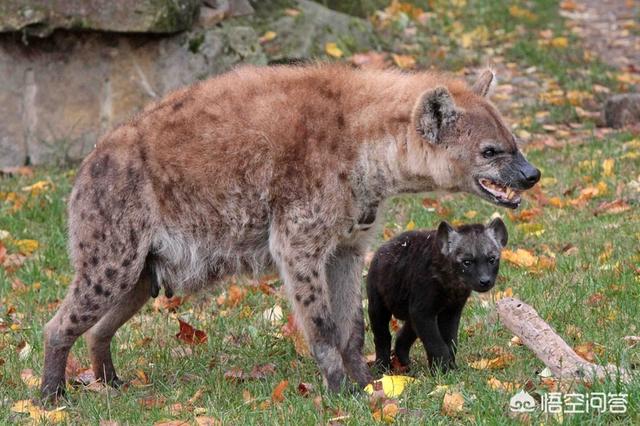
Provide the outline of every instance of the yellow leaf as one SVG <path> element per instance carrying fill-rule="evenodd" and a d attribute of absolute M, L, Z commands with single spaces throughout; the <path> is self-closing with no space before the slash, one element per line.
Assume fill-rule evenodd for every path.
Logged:
<path fill-rule="evenodd" d="M 49 190 L 53 187 L 53 185 L 51 181 L 38 181 L 32 185 L 28 186 L 22 188 L 22 191 L 29 192 L 31 192 L 32 195 L 36 195 L 42 192 Z"/>
<path fill-rule="evenodd" d="M 516 266 L 529 268 L 535 266 L 539 259 L 529 251 L 524 249 L 519 248 L 515 252 L 508 249 L 503 249 L 502 254 L 502 258 L 511 263 L 516 265 Z"/>
<path fill-rule="evenodd" d="M 375 383 L 382 383 L 383 393 L 388 397 L 396 397 L 402 394 L 404 390 L 406 384 L 410 383 L 417 382 L 417 380 L 411 377 L 398 375 L 397 376 L 383 375 L 382 379 L 376 380 Z M 374 390 L 373 385 L 369 383 L 364 389 L 368 394 L 373 394 Z"/>
<path fill-rule="evenodd" d="M 415 229 L 415 222 L 412 220 L 408 222 L 405 228 L 408 231 L 410 231 Z"/>
<path fill-rule="evenodd" d="M 471 219 L 475 218 L 477 215 L 477 211 L 473 210 L 468 210 L 464 215 L 466 218 Z"/>
<path fill-rule="evenodd" d="M 39 245 L 39 242 L 35 240 L 14 240 L 13 242 L 17 247 L 20 252 L 21 253 L 28 256 L 38 249 Z"/>
<path fill-rule="evenodd" d="M 273 31 L 268 31 L 264 33 L 264 35 L 259 38 L 259 42 L 262 44 L 273 40 L 277 37 L 277 33 Z"/>
<path fill-rule="evenodd" d="M 513 288 L 509 287 L 503 291 L 496 291 L 493 296 L 494 301 L 497 301 L 507 297 L 513 297 Z"/>
<path fill-rule="evenodd" d="M 416 66 L 416 61 L 414 57 L 410 55 L 404 55 L 392 54 L 392 57 L 394 62 L 399 68 L 406 69 L 410 69 Z"/>
<path fill-rule="evenodd" d="M 551 40 L 551 45 L 556 48 L 567 48 L 568 46 L 568 39 L 565 37 L 556 37 Z"/>
<path fill-rule="evenodd" d="M 340 58 L 344 55 L 341 49 L 337 47 L 336 43 L 331 42 L 325 44 L 325 51 L 328 55 L 333 57 L 336 58 Z"/>
<path fill-rule="evenodd" d="M 527 235 L 539 237 L 540 236 L 545 232 L 545 230 L 542 224 L 532 223 L 525 223 L 523 224 L 519 224 L 515 227 Z"/>
<path fill-rule="evenodd" d="M 532 12 L 528 10 L 515 5 L 510 7 L 509 8 L 509 12 L 511 16 L 518 18 L 522 18 L 529 21 L 534 21 L 537 19 L 537 15 L 536 15 Z"/>
<path fill-rule="evenodd" d="M 59 423 L 67 420 L 67 413 L 63 411 L 65 408 L 64 406 L 50 411 L 48 411 L 36 406 L 29 400 L 22 400 L 17 402 L 11 407 L 11 411 L 16 413 L 27 414 L 36 421 L 40 422 L 47 421 L 50 423 Z"/>
<path fill-rule="evenodd" d="M 461 393 L 457 392 L 447 392 L 444 396 L 441 410 L 442 414 L 452 417 L 456 417 L 460 415 L 464 410 L 464 398 Z"/>
<path fill-rule="evenodd" d="M 608 159 L 603 160 L 602 164 L 603 174 L 604 176 L 609 177 L 613 176 L 613 171 L 615 163 L 615 160 L 611 158 L 606 158 Z"/>

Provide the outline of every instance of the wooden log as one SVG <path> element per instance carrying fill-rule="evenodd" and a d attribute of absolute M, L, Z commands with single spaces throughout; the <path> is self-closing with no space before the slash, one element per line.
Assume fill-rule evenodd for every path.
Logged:
<path fill-rule="evenodd" d="M 520 338 L 551 371 L 555 377 L 562 379 L 570 379 L 588 382 L 608 378 L 612 380 L 618 379 L 625 383 L 631 382 L 631 372 L 611 364 L 604 366 L 591 363 L 580 357 L 537 313 L 531 306 L 515 298 L 505 298 L 495 302 L 500 320 L 510 331 Z"/>

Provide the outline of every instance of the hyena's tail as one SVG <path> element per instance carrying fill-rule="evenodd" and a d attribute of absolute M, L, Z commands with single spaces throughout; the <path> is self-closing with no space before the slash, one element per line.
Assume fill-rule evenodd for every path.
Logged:
<path fill-rule="evenodd" d="M 65 381 L 64 372 L 69 351 L 77 338 L 88 331 L 87 338 L 94 371 L 97 377 L 111 383 L 118 383 L 109 348 L 111 340 L 117 329 L 141 308 L 151 295 L 151 288 L 148 271 L 145 267 L 154 229 L 152 200 L 149 196 L 149 185 L 145 176 L 145 171 L 127 156 L 119 156 L 114 146 L 107 145 L 92 152 L 84 162 L 79 172 L 69 203 L 69 241 L 72 261 L 76 272 L 74 279 L 56 314 L 45 326 L 45 359 L 42 386 L 42 393 L 48 397 L 62 393 Z"/>

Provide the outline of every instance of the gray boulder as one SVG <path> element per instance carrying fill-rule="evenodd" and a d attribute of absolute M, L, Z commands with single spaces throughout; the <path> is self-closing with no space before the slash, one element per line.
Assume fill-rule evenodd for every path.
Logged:
<path fill-rule="evenodd" d="M 614 95 L 608 98 L 605 104 L 604 111 L 604 116 L 607 127 L 620 128 L 632 124 L 640 124 L 640 93 L 627 93 L 623 94 Z"/>
<path fill-rule="evenodd" d="M 190 28 L 197 16 L 202 0 L 36 0 L 0 0 L 0 32 L 25 31 L 32 35 L 43 36 L 49 35 L 54 29 L 69 29 L 129 32 L 172 33 Z"/>
<path fill-rule="evenodd" d="M 27 47 L 8 36 L 0 37 L 0 167 L 21 165 L 28 161 L 34 164 L 59 164 L 79 160 L 90 151 L 99 138 L 115 125 L 128 119 L 147 104 L 170 91 L 223 72 L 239 63 L 266 64 L 267 60 L 258 42 L 258 37 L 252 28 L 225 24 L 215 29 L 180 34 L 172 37 L 137 36 L 89 33 L 79 37 L 75 33 L 57 32 L 45 39 L 34 39 Z"/>

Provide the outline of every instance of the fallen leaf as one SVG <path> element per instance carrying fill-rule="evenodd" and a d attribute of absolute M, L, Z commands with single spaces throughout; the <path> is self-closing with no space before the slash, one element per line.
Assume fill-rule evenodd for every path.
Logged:
<path fill-rule="evenodd" d="M 207 336 L 205 332 L 196 329 L 189 324 L 179 319 L 178 319 L 180 326 L 180 330 L 178 334 L 176 334 L 176 338 L 188 344 L 194 345 L 195 344 L 201 344 L 207 342 Z"/>
<path fill-rule="evenodd" d="M 507 382 L 503 382 L 499 380 L 494 377 L 490 377 L 487 381 L 487 383 L 491 389 L 496 390 L 507 392 L 513 392 L 520 387 L 517 383 Z"/>
<path fill-rule="evenodd" d="M 298 394 L 304 397 L 309 397 L 311 393 L 312 391 L 313 393 L 313 387 L 310 383 L 300 382 L 297 388 L 298 392 Z"/>
<path fill-rule="evenodd" d="M 264 320 L 269 322 L 272 324 L 277 324 L 281 322 L 283 317 L 283 312 L 282 308 L 278 305 L 276 305 L 273 307 L 268 309 L 263 312 L 263 316 Z"/>
<path fill-rule="evenodd" d="M 415 222 L 412 220 L 408 222 L 405 228 L 406 231 L 411 231 L 415 229 Z"/>
<path fill-rule="evenodd" d="M 332 42 L 330 42 L 325 44 L 325 50 L 326 54 L 332 57 L 337 58 L 341 58 L 343 55 L 343 51 L 339 48 L 337 47 L 336 43 Z"/>
<path fill-rule="evenodd" d="M 588 342 L 576 346 L 572 349 L 582 358 L 589 362 L 593 363 L 595 361 L 594 344 L 593 342 Z"/>
<path fill-rule="evenodd" d="M 292 8 L 288 8 L 283 12 L 288 16 L 295 17 L 299 15 L 300 15 L 301 11 L 297 9 Z"/>
<path fill-rule="evenodd" d="M 602 202 L 594 211 L 594 215 L 605 214 L 619 214 L 631 210 L 631 206 L 624 200 L 620 199 L 615 200 Z"/>
<path fill-rule="evenodd" d="M 395 418 L 399 411 L 397 404 L 393 402 L 389 402 L 391 403 L 384 404 L 381 409 L 377 410 L 372 414 L 374 419 L 379 422 L 382 421 L 386 423 L 393 423 L 395 420 Z"/>
<path fill-rule="evenodd" d="M 288 386 L 288 380 L 282 380 L 274 389 L 272 393 L 271 400 L 274 402 L 280 402 L 284 401 L 284 396 L 283 394 L 285 390 Z"/>
<path fill-rule="evenodd" d="M 18 166 L 14 167 L 10 167 L 0 168 L 0 176 L 3 175 L 14 176 L 33 177 L 34 173 L 32 168 L 27 166 Z"/>
<path fill-rule="evenodd" d="M 16 246 L 21 254 L 27 256 L 31 255 L 34 251 L 38 249 L 39 245 L 39 241 L 27 239 L 25 240 L 14 240 L 13 242 Z"/>
<path fill-rule="evenodd" d="M 260 36 L 258 40 L 260 44 L 263 44 L 273 40 L 277 37 L 277 33 L 273 31 L 267 31 L 261 37 Z"/>
<path fill-rule="evenodd" d="M 404 69 L 411 69 L 415 67 L 416 63 L 416 61 L 414 57 L 410 55 L 404 55 L 392 54 L 392 57 L 394 62 L 399 68 Z"/>
<path fill-rule="evenodd" d="M 196 418 L 195 416 L 195 421 L 198 426 L 222 426 L 222 422 L 219 420 L 212 417 L 201 416 L 197 416 Z"/>
<path fill-rule="evenodd" d="M 461 393 L 457 392 L 453 392 L 447 391 L 444 396 L 441 409 L 441 414 L 451 417 L 457 417 L 461 415 L 464 411 L 464 398 Z"/>
<path fill-rule="evenodd" d="M 166 402 L 166 398 L 162 396 L 149 396 L 141 398 L 137 401 L 143 408 L 147 409 L 160 408 L 164 407 Z"/>
<path fill-rule="evenodd" d="M 568 39 L 565 37 L 556 37 L 551 40 L 551 41 L 550 45 L 556 48 L 567 48 L 568 46 Z"/>
<path fill-rule="evenodd" d="M 374 384 L 381 383 L 383 392 L 385 396 L 390 397 L 396 397 L 401 395 L 404 390 L 406 385 L 417 381 L 416 379 L 408 376 L 394 375 L 383 375 L 382 379 L 377 380 L 372 384 L 368 384 L 364 389 L 364 391 L 372 395 L 374 391 Z"/>
<path fill-rule="evenodd" d="M 167 421 L 162 421 L 154 423 L 153 426 L 189 426 L 189 422 L 180 420 L 165 420 Z"/>
<path fill-rule="evenodd" d="M 184 299 L 178 296 L 174 296 L 169 298 L 164 295 L 158 295 L 154 301 L 153 304 L 154 309 L 160 311 L 160 310 L 175 311 L 177 307 L 178 307 L 183 303 Z"/>
<path fill-rule="evenodd" d="M 536 265 L 538 258 L 529 251 L 524 249 L 518 248 L 515 252 L 508 249 L 502 249 L 502 258 L 507 261 L 517 266 L 530 268 Z"/>
<path fill-rule="evenodd" d="M 20 376 L 23 382 L 24 382 L 26 386 L 32 389 L 38 388 L 40 385 L 40 377 L 36 376 L 33 371 L 32 369 L 25 369 L 21 371 Z"/>
<path fill-rule="evenodd" d="M 640 336 L 626 336 L 623 338 L 628 345 L 633 348 L 634 347 L 640 343 Z"/>
<path fill-rule="evenodd" d="M 37 422 L 48 422 L 54 424 L 69 420 L 67 413 L 63 411 L 67 408 L 63 406 L 50 411 L 44 409 L 33 404 L 32 400 L 20 400 L 13 404 L 11 408 L 12 412 L 23 414 L 29 414 L 30 418 Z"/>
<path fill-rule="evenodd" d="M 614 176 L 613 171 L 615 163 L 615 160 L 611 158 L 606 158 L 608 159 L 603 160 L 602 164 L 603 174 L 604 176 L 609 177 Z"/>
<path fill-rule="evenodd" d="M 472 219 L 476 217 L 477 215 L 477 211 L 473 210 L 468 210 L 470 211 L 465 212 L 464 215 L 467 219 Z"/>
<path fill-rule="evenodd" d="M 305 357 L 309 357 L 310 355 L 309 349 L 306 341 L 304 337 L 298 328 L 296 324 L 295 318 L 293 314 L 289 314 L 287 323 L 282 326 L 282 335 L 289 338 L 293 341 L 295 350 L 298 355 Z"/>
<path fill-rule="evenodd" d="M 41 193 L 49 190 L 53 188 L 53 183 L 50 181 L 38 181 L 32 185 L 28 186 L 22 188 L 22 191 L 29 192 L 33 195 L 37 195 Z"/>
<path fill-rule="evenodd" d="M 484 358 L 470 363 L 470 367 L 480 370 L 489 369 L 502 369 L 512 363 L 516 359 L 513 355 L 509 353 L 505 353 L 494 358 L 488 359 Z"/>

